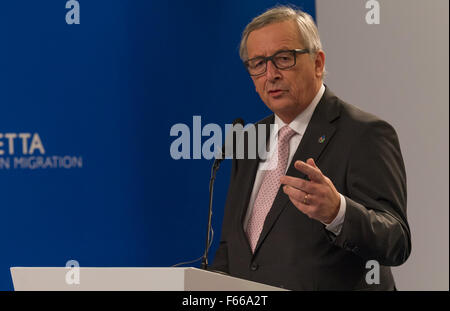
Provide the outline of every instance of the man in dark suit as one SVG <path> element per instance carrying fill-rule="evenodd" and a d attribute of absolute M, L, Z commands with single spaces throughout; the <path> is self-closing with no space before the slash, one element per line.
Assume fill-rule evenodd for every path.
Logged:
<path fill-rule="evenodd" d="M 240 53 L 261 99 L 275 113 L 258 123 L 279 126 L 270 132 L 268 143 L 277 150 L 265 161 L 258 159 L 234 159 L 224 216 L 221 240 L 211 269 L 225 272 L 233 276 L 294 290 L 395 290 L 395 285 L 390 266 L 400 265 L 406 261 L 411 251 L 410 231 L 406 216 L 406 175 L 397 136 L 394 129 L 386 122 L 342 101 L 323 85 L 325 58 L 316 26 L 309 14 L 286 7 L 277 7 L 255 18 L 244 30 Z"/>

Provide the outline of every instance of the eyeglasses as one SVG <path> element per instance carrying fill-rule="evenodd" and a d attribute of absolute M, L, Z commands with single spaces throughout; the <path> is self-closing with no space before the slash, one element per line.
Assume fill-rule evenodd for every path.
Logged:
<path fill-rule="evenodd" d="M 279 51 L 271 56 L 266 57 L 260 56 L 250 59 L 244 62 L 245 67 L 246 66 L 247 70 L 251 76 L 256 76 L 261 75 L 265 73 L 267 69 L 267 63 L 270 59 L 277 69 L 283 70 L 288 69 L 296 65 L 296 54 L 305 54 L 311 52 L 307 49 L 295 49 L 291 50 L 283 50 Z"/>

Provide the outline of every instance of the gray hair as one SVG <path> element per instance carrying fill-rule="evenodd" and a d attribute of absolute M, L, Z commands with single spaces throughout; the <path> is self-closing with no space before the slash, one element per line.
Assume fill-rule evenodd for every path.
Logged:
<path fill-rule="evenodd" d="M 294 9 L 288 6 L 277 6 L 256 17 L 247 25 L 242 34 L 239 52 L 242 61 L 246 61 L 248 57 L 247 50 L 247 41 L 249 34 L 253 31 L 264 27 L 271 24 L 291 20 L 295 20 L 298 25 L 299 31 L 303 46 L 311 52 L 312 57 L 317 51 L 322 50 L 322 46 L 318 32 L 318 30 L 312 17 L 303 11 Z"/>

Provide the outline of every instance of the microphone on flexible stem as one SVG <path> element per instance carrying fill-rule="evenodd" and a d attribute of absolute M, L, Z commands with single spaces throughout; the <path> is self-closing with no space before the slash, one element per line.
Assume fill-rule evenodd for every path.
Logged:
<path fill-rule="evenodd" d="M 211 222 L 212 218 L 212 212 L 213 192 L 214 184 L 216 173 L 220 166 L 221 162 L 225 159 L 228 152 L 224 145 L 222 148 L 222 153 L 220 158 L 216 157 L 212 166 L 211 172 L 211 176 L 209 186 L 209 208 L 208 219 L 207 232 L 205 250 L 202 259 L 200 268 L 206 270 L 208 266 L 208 252 L 211 245 L 210 238 L 211 230 L 212 226 Z M 238 118 L 233 121 L 233 127 L 238 124 L 244 126 L 244 122 L 242 118 Z"/>

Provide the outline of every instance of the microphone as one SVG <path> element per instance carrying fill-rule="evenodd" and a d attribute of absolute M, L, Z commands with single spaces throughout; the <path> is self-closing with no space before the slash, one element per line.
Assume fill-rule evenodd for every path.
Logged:
<path fill-rule="evenodd" d="M 206 240 L 205 250 L 202 259 L 200 268 L 206 270 L 208 266 L 208 252 L 211 245 L 210 238 L 212 227 L 211 221 L 212 219 L 212 212 L 213 192 L 214 184 L 216 173 L 220 166 L 220 163 L 226 158 L 227 152 L 225 144 L 222 148 L 221 158 L 216 157 L 212 166 L 211 172 L 211 176 L 209 186 L 209 205 L 208 220 Z M 244 126 L 244 120 L 240 118 L 236 118 L 233 122 L 233 127 L 238 124 Z"/>
<path fill-rule="evenodd" d="M 221 149 L 221 157 L 219 158 L 216 157 L 214 162 L 212 167 L 217 166 L 217 170 L 219 165 L 220 167 L 220 164 L 226 157 L 229 153 L 229 150 L 227 150 L 226 145 L 226 143 Z M 243 119 L 241 118 L 237 118 L 233 121 L 232 125 L 234 128 L 234 126 L 239 124 L 240 125 L 243 127 L 245 123 Z M 232 142 L 234 141 L 232 137 Z M 229 146 L 232 147 L 234 146 Z"/>

